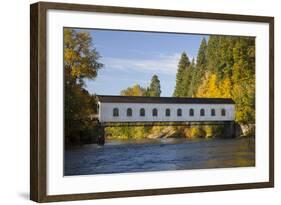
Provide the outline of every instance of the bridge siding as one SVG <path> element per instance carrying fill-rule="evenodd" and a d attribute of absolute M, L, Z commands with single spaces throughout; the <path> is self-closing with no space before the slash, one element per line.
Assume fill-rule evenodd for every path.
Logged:
<path fill-rule="evenodd" d="M 117 103 L 99 102 L 99 121 L 102 122 L 180 122 L 185 121 L 189 122 L 196 121 L 198 122 L 203 121 L 234 121 L 235 104 L 162 104 L 154 104 L 150 103 L 146 104 L 136 103 Z M 113 108 L 119 108 L 119 117 L 113 117 Z M 133 117 L 127 117 L 127 108 L 132 108 L 133 112 Z M 139 112 L 140 108 L 145 108 L 146 112 L 144 117 L 140 117 Z M 158 112 L 158 117 L 152 116 L 152 108 L 157 108 Z M 165 116 L 165 109 L 168 108 L 171 110 L 171 116 L 169 117 Z M 189 116 L 189 111 L 190 107 L 194 109 L 194 117 Z M 182 109 L 182 116 L 177 116 L 177 111 L 178 107 Z M 205 116 L 200 116 L 200 110 L 201 108 L 205 109 Z M 216 109 L 216 116 L 211 116 L 211 109 Z M 226 116 L 221 116 L 221 109 L 226 109 Z"/>

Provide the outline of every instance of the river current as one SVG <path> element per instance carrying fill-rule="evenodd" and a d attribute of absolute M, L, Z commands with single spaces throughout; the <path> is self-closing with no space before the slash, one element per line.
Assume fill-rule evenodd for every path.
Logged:
<path fill-rule="evenodd" d="M 64 154 L 64 175 L 85 175 L 100 174 L 119 173 L 142 172 L 158 171 L 179 170 L 217 168 L 242 167 L 255 166 L 255 142 L 254 138 L 239 138 L 237 139 L 196 139 L 192 140 L 184 139 L 154 139 L 132 140 L 107 140 L 104 146 L 93 144 L 67 148 Z"/>

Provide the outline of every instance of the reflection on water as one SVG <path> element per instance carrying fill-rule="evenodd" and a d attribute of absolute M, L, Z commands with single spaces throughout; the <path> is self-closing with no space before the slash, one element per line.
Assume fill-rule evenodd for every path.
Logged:
<path fill-rule="evenodd" d="M 131 140 L 121 141 L 115 140 L 107 141 L 104 146 L 99 146 L 95 144 L 69 148 L 65 152 L 65 156 L 64 175 L 79 175 L 96 174 L 117 173 L 136 172 L 155 171 L 178 170 L 194 169 L 213 168 L 242 167 L 255 166 L 255 142 L 254 138 L 242 138 L 240 139 L 198 139 L 194 140 L 180 139 L 157 139 Z"/>

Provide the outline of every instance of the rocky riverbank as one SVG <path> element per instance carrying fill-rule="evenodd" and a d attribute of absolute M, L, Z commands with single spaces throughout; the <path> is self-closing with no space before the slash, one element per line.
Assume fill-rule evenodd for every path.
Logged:
<path fill-rule="evenodd" d="M 188 127 L 186 126 L 164 126 L 142 127 L 131 127 L 111 128 L 107 128 L 105 134 L 108 139 L 142 139 L 146 138 L 150 139 L 165 138 L 217 138 L 215 137 L 224 138 L 228 138 L 248 136 L 255 136 L 255 125 L 251 124 L 252 125 L 241 125 L 234 123 L 232 131 L 228 126 L 218 125 L 196 125 Z"/>

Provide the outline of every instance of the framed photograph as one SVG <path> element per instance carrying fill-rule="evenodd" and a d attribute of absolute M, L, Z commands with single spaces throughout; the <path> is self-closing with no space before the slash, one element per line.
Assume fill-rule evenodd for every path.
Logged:
<path fill-rule="evenodd" d="M 39 202 L 43 202 L 139 196 L 274 187 L 274 17 L 210 13 L 87 5 L 39 2 L 31 5 L 30 20 L 30 60 L 31 64 L 30 109 L 31 130 L 30 143 L 30 199 Z"/>

